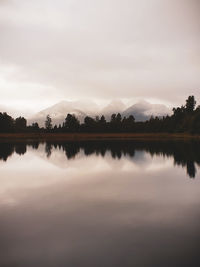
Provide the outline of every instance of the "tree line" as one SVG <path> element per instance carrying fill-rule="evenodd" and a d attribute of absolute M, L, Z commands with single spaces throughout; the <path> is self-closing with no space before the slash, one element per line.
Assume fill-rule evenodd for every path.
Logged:
<path fill-rule="evenodd" d="M 39 127 L 39 124 L 36 122 L 31 125 L 27 125 L 27 120 L 23 117 L 19 117 L 14 119 L 6 113 L 0 113 L 0 133 L 20 133 L 29 132 L 33 133 L 36 132 L 40 133 L 44 132 L 53 133 L 72 133 L 76 132 L 95 133 L 105 133 L 110 132 L 123 133 L 127 132 L 128 133 L 163 133 L 161 132 L 170 133 L 182 133 L 186 132 L 190 133 L 199 134 L 200 132 L 200 106 L 196 106 L 196 101 L 194 96 L 190 96 L 186 99 L 186 103 L 180 107 L 173 108 L 173 113 L 170 117 L 169 115 L 161 117 L 151 117 L 150 119 L 143 122 L 141 121 L 135 121 L 133 114 L 128 117 L 123 117 L 120 113 L 116 114 L 112 114 L 110 120 L 107 122 L 104 115 L 94 117 L 86 116 L 82 124 L 75 115 L 71 114 L 67 114 L 65 119 L 63 123 L 58 125 L 53 125 L 51 116 L 47 115 L 45 122 L 45 127 Z"/>

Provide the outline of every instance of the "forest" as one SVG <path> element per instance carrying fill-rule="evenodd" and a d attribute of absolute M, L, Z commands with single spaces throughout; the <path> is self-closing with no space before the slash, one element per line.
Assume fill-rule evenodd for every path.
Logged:
<path fill-rule="evenodd" d="M 152 117 L 148 120 L 144 121 L 136 121 L 133 115 L 126 117 L 122 117 L 120 113 L 111 115 L 110 121 L 106 121 L 104 115 L 93 117 L 85 116 L 83 124 L 72 114 L 67 114 L 64 123 L 57 125 L 53 125 L 52 118 L 48 115 L 44 123 L 45 127 L 39 127 L 39 124 L 36 122 L 31 125 L 27 125 L 27 119 L 23 117 L 13 118 L 5 112 L 0 113 L 0 133 L 181 133 L 200 134 L 200 106 L 196 106 L 196 101 L 194 96 L 189 96 L 186 100 L 185 104 L 180 107 L 173 108 L 173 114 L 162 117 Z"/>

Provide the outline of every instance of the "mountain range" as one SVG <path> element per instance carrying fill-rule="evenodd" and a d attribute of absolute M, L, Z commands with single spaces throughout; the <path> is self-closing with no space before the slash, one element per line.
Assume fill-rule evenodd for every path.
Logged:
<path fill-rule="evenodd" d="M 67 113 L 73 114 L 82 122 L 87 115 L 92 117 L 104 115 L 107 121 L 109 121 L 112 114 L 115 113 L 121 113 L 122 117 L 126 116 L 127 117 L 131 115 L 135 117 L 136 121 L 144 121 L 148 119 L 152 116 L 159 116 L 157 117 L 165 116 L 171 113 L 171 110 L 166 106 L 162 104 L 152 104 L 144 100 L 127 107 L 123 102 L 118 100 L 111 101 L 106 107 L 101 108 L 93 102 L 69 101 L 62 101 L 39 112 L 32 116 L 28 120 L 29 125 L 34 122 L 38 122 L 40 126 L 43 126 L 47 115 L 49 115 L 52 119 L 53 124 L 62 124 L 66 117 Z"/>

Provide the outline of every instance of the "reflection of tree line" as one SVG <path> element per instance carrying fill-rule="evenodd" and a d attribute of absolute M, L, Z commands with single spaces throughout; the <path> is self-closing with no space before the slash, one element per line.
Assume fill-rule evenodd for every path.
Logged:
<path fill-rule="evenodd" d="M 87 142 L 68 142 L 62 143 L 56 142 L 45 142 L 45 150 L 47 157 L 50 157 L 53 149 L 63 150 L 66 155 L 67 159 L 72 159 L 82 150 L 86 156 L 94 154 L 98 155 L 105 156 L 106 152 L 110 152 L 113 158 L 119 159 L 123 156 L 127 156 L 134 157 L 135 153 L 135 150 L 139 150 L 149 152 L 152 156 L 154 155 L 170 157 L 174 157 L 174 164 L 179 165 L 187 168 L 187 173 L 191 178 L 195 178 L 196 172 L 195 164 L 200 165 L 200 143 L 197 141 L 190 141 L 186 142 L 180 141 L 165 141 L 161 142 L 151 141 L 109 141 L 91 141 Z M 14 152 L 20 155 L 24 155 L 27 150 L 27 146 L 30 146 L 34 149 L 38 149 L 40 143 L 36 142 L 32 142 L 30 143 L 19 143 L 15 144 L 11 143 L 0 143 L 0 160 L 6 161 L 8 157 L 12 155 Z"/>
<path fill-rule="evenodd" d="M 0 160 L 7 161 L 8 157 L 10 157 L 14 152 L 19 155 L 24 155 L 27 151 L 27 145 L 31 145 L 33 147 L 31 148 L 37 149 L 39 147 L 39 143 L 37 142 L 35 143 L 29 143 L 31 144 L 25 143 L 16 143 L 18 144 L 10 143 L 0 143 Z"/>

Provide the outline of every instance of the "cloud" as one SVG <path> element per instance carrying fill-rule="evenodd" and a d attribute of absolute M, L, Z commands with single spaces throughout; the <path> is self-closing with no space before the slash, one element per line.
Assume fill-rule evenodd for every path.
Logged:
<path fill-rule="evenodd" d="M 49 0 L 21 1 L 12 0 L 7 4 L 0 4 L 0 32 L 1 36 L 0 49 L 0 67 L 16 66 L 11 78 L 4 78 L 4 83 L 0 88 L 0 95 L 3 102 L 17 101 L 19 94 L 25 99 L 31 99 L 33 104 L 38 101 L 56 101 L 60 99 L 81 99 L 86 97 L 94 99 L 135 98 L 157 99 L 174 103 L 181 103 L 190 94 L 195 94 L 199 100 L 200 76 L 200 38 L 199 34 L 200 20 L 200 5 L 198 0 L 176 0 L 172 1 L 156 0 L 107 0 L 95 1 L 89 0 L 83 1 L 79 0 L 67 1 L 62 0 L 56 1 Z M 34 85 L 39 85 L 37 89 Z"/>

